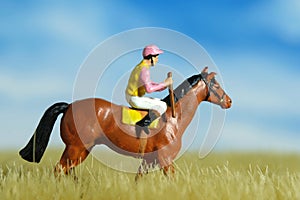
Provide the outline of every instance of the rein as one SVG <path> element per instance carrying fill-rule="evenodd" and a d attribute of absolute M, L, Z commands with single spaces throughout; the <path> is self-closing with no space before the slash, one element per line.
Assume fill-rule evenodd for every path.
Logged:
<path fill-rule="evenodd" d="M 207 76 L 207 74 L 204 75 L 202 72 L 201 75 L 202 79 L 208 88 L 208 93 L 205 99 L 206 102 L 210 96 L 211 91 L 217 98 L 218 98 L 220 103 L 222 103 L 224 101 L 225 91 L 223 92 L 222 96 L 219 95 L 213 87 L 215 83 L 214 84 L 214 80 L 213 82 L 214 78 L 212 79 L 208 82 L 206 78 Z"/>

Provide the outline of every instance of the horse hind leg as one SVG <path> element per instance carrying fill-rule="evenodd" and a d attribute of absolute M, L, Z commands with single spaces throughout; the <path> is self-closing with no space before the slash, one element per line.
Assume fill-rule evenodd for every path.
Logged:
<path fill-rule="evenodd" d="M 55 174 L 56 176 L 60 174 L 60 173 L 69 174 L 74 167 L 78 165 L 86 159 L 89 154 L 90 151 L 84 147 L 80 147 L 72 145 L 67 145 L 63 153 L 59 162 L 55 167 Z"/>

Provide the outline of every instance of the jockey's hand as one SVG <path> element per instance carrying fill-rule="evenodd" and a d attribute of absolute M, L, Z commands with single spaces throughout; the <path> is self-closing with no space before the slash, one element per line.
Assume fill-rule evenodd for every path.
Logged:
<path fill-rule="evenodd" d="M 165 83 L 167 87 L 173 84 L 173 80 L 172 77 L 167 77 L 169 78 L 165 79 L 164 83 Z"/>

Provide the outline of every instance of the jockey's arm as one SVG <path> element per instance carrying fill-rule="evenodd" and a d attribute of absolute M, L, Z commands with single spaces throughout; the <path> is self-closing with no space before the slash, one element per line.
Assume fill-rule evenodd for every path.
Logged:
<path fill-rule="evenodd" d="M 165 82 L 157 83 L 151 81 L 150 76 L 150 70 L 145 67 L 141 70 L 140 79 L 141 81 L 144 86 L 147 93 L 153 93 L 151 92 L 161 91 L 165 89 L 166 89 L 167 85 L 166 86 Z"/>

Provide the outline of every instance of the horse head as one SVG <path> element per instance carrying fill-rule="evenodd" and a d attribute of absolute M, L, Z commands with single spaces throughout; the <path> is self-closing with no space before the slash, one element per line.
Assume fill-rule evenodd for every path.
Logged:
<path fill-rule="evenodd" d="M 208 73 L 208 67 L 205 67 L 200 74 L 194 75 L 190 77 L 187 79 L 174 90 L 174 95 L 175 103 L 186 95 L 189 91 L 193 90 L 194 94 L 196 94 L 199 103 L 203 101 L 207 101 L 221 106 L 221 108 L 226 109 L 231 107 L 232 100 L 231 99 L 225 92 L 221 87 L 219 83 L 216 81 L 215 77 L 216 73 L 214 72 Z M 169 106 L 171 105 L 170 100 L 170 95 L 169 95 L 163 99 L 162 100 L 167 103 L 168 107 Z"/>
<path fill-rule="evenodd" d="M 221 108 L 226 109 L 230 108 L 231 107 L 232 101 L 231 99 L 222 88 L 215 78 L 216 73 L 214 72 L 208 73 L 208 67 L 205 67 L 202 71 L 200 75 L 202 79 L 203 82 L 205 83 L 206 91 L 207 94 L 204 100 L 215 104 L 220 105 Z"/>

